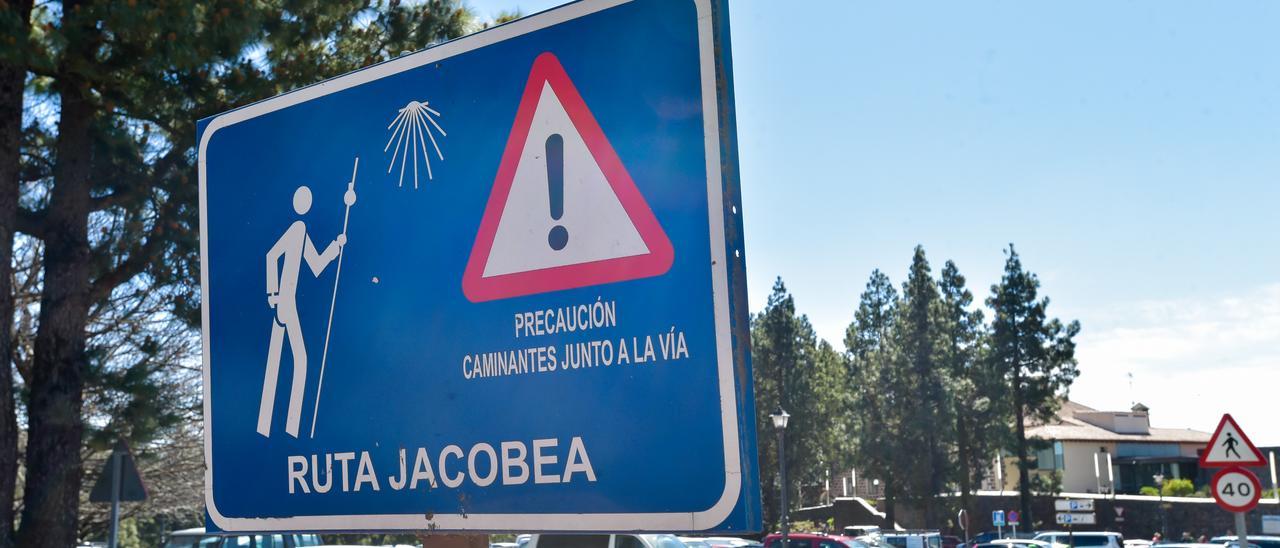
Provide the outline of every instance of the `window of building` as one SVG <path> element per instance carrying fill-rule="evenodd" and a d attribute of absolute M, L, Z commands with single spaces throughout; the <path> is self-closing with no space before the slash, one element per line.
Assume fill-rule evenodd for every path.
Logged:
<path fill-rule="evenodd" d="M 1035 451 L 1032 456 L 1032 468 L 1040 470 L 1064 470 L 1064 449 L 1062 441 L 1055 441 L 1051 445 Z"/>
<path fill-rule="evenodd" d="M 1121 458 L 1132 457 L 1176 457 L 1180 455 L 1180 450 L 1178 444 L 1168 443 L 1118 443 L 1116 449 L 1116 456 Z"/>

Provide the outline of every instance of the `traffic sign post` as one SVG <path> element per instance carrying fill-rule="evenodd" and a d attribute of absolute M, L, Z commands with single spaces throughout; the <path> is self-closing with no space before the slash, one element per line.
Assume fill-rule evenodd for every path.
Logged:
<path fill-rule="evenodd" d="M 1012 534 L 1014 538 L 1017 538 L 1017 527 L 1019 524 L 1020 519 L 1020 515 L 1018 511 L 1012 511 L 1007 512 L 1007 520 L 1012 530 Z"/>
<path fill-rule="evenodd" d="M 223 531 L 758 531 L 761 526 L 744 263 L 727 13 L 723 0 L 582 0 L 198 122 L 207 525 Z"/>
<path fill-rule="evenodd" d="M 1246 469 L 1238 467 L 1232 467 L 1221 470 L 1214 475 L 1211 484 L 1213 495 L 1219 506 L 1229 511 L 1239 513 L 1245 513 L 1256 507 L 1260 500 L 1262 488 L 1259 479 L 1253 473 Z"/>
<path fill-rule="evenodd" d="M 1055 518 L 1056 522 L 1061 525 L 1066 525 L 1068 533 L 1068 546 L 1074 548 L 1074 525 L 1096 525 L 1096 515 L 1091 512 L 1087 513 L 1057 512 Z"/>
<path fill-rule="evenodd" d="M 1058 524 L 1067 525 L 1096 525 L 1096 514 L 1092 513 L 1072 513 L 1058 512 L 1056 515 L 1056 520 Z"/>
<path fill-rule="evenodd" d="M 1262 466 L 1266 464 L 1261 453 L 1239 426 L 1230 414 L 1224 414 L 1201 456 L 1200 463 L 1202 467 L 1226 467 L 1214 475 L 1211 482 L 1211 490 L 1218 505 L 1228 511 L 1234 513 L 1238 545 L 1242 547 L 1248 546 L 1246 515 L 1260 502 L 1262 488 L 1258 477 L 1243 466 Z"/>
<path fill-rule="evenodd" d="M 1262 454 L 1241 429 L 1230 414 L 1224 414 L 1200 459 L 1200 466 L 1210 468 L 1215 467 L 1238 466 L 1265 466 L 1266 462 Z"/>
<path fill-rule="evenodd" d="M 1094 512 L 1094 501 L 1089 499 L 1079 500 L 1064 499 L 1055 501 L 1055 520 L 1059 525 L 1067 525 L 1069 546 L 1074 547 L 1074 526 L 1078 524 L 1083 525 L 1096 525 L 1096 516 Z"/>
<path fill-rule="evenodd" d="M 1004 510 L 996 510 L 992 512 L 992 520 L 993 526 L 997 527 L 998 531 L 998 537 L 1003 539 L 1003 528 L 1006 523 L 1006 518 Z"/>
<path fill-rule="evenodd" d="M 147 494 L 145 486 L 137 469 L 135 461 L 127 444 L 122 440 L 118 440 L 115 445 L 89 495 L 90 502 L 111 504 L 108 543 L 108 548 L 116 548 L 118 542 L 119 508 L 120 502 L 137 502 L 146 500 Z"/>
<path fill-rule="evenodd" d="M 1061 500 L 1055 500 L 1055 510 L 1058 512 L 1093 512 L 1095 508 L 1093 500 L 1089 499 L 1077 500 L 1063 499 Z"/>

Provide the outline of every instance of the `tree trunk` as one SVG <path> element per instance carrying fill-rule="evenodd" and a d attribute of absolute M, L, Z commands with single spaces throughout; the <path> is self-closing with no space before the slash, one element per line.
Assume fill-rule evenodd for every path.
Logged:
<path fill-rule="evenodd" d="M 959 464 L 959 476 L 961 507 L 971 520 L 973 515 L 972 500 L 972 482 L 973 474 L 970 465 L 972 460 L 970 456 L 971 448 L 969 429 L 963 412 L 956 412 L 957 460 Z"/>
<path fill-rule="evenodd" d="M 928 528 L 939 528 L 942 521 L 938 512 L 944 501 L 939 497 L 945 487 L 945 457 L 943 451 L 942 443 L 938 438 L 938 428 L 943 428 L 942 421 L 938 420 L 938 425 L 928 429 L 928 442 L 930 446 L 930 490 L 928 500 Z M 942 402 L 943 396 L 938 388 L 939 385 L 935 385 L 934 394 L 934 410 L 933 417 L 941 419 L 945 416 L 942 409 Z"/>
<path fill-rule="evenodd" d="M 45 259 L 43 288 L 34 352 L 28 411 L 27 475 L 21 526 L 17 539 L 21 548 L 66 548 L 77 543 L 78 507 L 82 472 L 81 451 L 82 443 L 83 373 L 86 366 L 86 323 L 90 300 L 89 246 L 87 227 L 90 204 L 91 126 L 95 112 L 85 95 L 88 87 L 70 71 L 63 69 L 57 84 L 61 104 L 54 183 L 44 223 Z M 65 56 L 89 60 L 85 35 L 92 35 L 92 30 L 81 27 L 78 40 L 69 44 Z M 71 14 L 78 11 L 69 1 L 63 5 L 64 27 L 78 23 Z"/>
<path fill-rule="evenodd" d="M 1017 437 L 1016 444 L 1019 475 L 1019 486 L 1020 508 L 1026 530 L 1031 530 L 1033 521 L 1030 511 L 1031 505 L 1030 480 L 1027 459 L 1027 444 L 1024 421 L 1025 415 L 1021 382 L 1019 373 L 1015 364 L 1014 383 L 1013 381 L 1014 395 L 1015 421 Z"/>
<path fill-rule="evenodd" d="M 885 511 L 886 529 L 892 530 L 895 526 L 896 522 L 895 503 L 895 482 L 891 479 L 886 479 L 884 488 L 885 504 Z"/>
<path fill-rule="evenodd" d="M 20 182 L 19 171 L 24 92 L 26 70 L 19 52 L 19 57 L 0 64 L 0 548 L 9 548 L 14 542 L 14 508 L 18 460 L 18 433 L 12 360 L 12 332 L 14 305 L 12 282 L 12 250 Z M 11 7 L 19 23 L 12 37 L 18 45 L 25 43 L 32 6 L 31 0 L 21 0 Z"/>

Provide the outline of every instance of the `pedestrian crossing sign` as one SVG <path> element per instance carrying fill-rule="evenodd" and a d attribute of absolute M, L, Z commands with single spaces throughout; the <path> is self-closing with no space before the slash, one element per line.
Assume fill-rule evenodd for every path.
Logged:
<path fill-rule="evenodd" d="M 1224 414 L 1200 458 L 1200 467 L 1255 466 L 1264 466 L 1266 462 L 1261 453 L 1241 429 L 1230 414 Z"/>

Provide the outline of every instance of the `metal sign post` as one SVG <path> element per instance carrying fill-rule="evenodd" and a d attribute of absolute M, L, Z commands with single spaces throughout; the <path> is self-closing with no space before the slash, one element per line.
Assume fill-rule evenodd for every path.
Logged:
<path fill-rule="evenodd" d="M 121 502 L 134 502 L 146 500 L 146 489 L 127 445 L 122 441 L 118 441 L 114 447 L 89 495 L 89 502 L 111 503 L 108 548 L 116 548 L 118 543 L 119 507 Z"/>
<path fill-rule="evenodd" d="M 1262 489 L 1260 480 L 1244 466 L 1264 466 L 1266 462 L 1261 453 L 1229 414 L 1224 414 L 1201 456 L 1200 463 L 1202 467 L 1225 467 L 1212 477 L 1211 490 L 1214 498 L 1220 507 L 1234 513 L 1238 548 L 1248 548 L 1246 515 L 1260 502 Z"/>
<path fill-rule="evenodd" d="M 116 548 L 118 541 L 119 509 L 121 485 L 121 461 L 123 456 L 120 453 L 113 451 L 110 458 L 111 478 L 111 492 L 110 529 L 108 543 L 108 548 Z"/>
<path fill-rule="evenodd" d="M 1235 524 L 1237 532 L 1238 542 L 1238 548 L 1246 548 L 1249 546 L 1248 541 L 1246 512 L 1235 512 Z"/>

